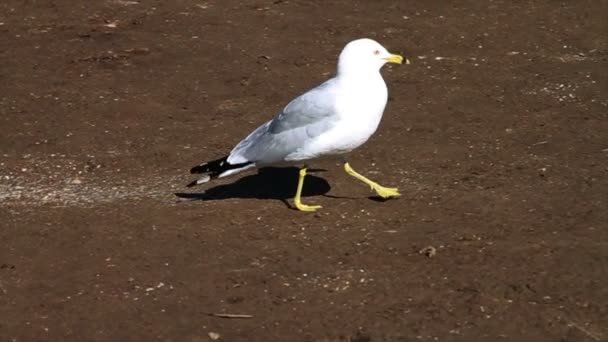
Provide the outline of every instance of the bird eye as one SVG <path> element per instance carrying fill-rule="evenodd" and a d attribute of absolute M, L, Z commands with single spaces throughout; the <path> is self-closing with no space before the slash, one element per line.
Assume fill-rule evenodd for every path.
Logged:
<path fill-rule="evenodd" d="M 379 50 L 375 50 L 374 53 L 374 55 L 379 55 L 380 53 L 380 51 Z"/>

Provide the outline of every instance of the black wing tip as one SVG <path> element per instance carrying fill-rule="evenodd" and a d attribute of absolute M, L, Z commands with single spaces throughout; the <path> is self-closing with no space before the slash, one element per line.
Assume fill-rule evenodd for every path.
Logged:
<path fill-rule="evenodd" d="M 208 164 L 201 164 L 203 165 L 198 165 L 191 168 L 190 171 L 191 174 L 197 174 L 205 172 L 204 169 L 204 167 Z"/>
<path fill-rule="evenodd" d="M 227 162 L 228 156 L 222 158 L 204 163 L 197 165 L 191 168 L 190 173 L 192 174 L 209 173 L 207 172 L 215 173 L 231 165 Z"/>
<path fill-rule="evenodd" d="M 239 169 L 247 166 L 248 165 L 253 164 L 253 162 L 247 162 L 235 164 L 230 164 L 228 161 L 228 157 L 224 157 L 219 159 L 211 161 L 192 167 L 190 171 L 191 174 L 206 174 L 202 177 L 186 185 L 189 188 L 197 185 L 202 184 L 219 177 L 224 173 L 230 170 Z"/>

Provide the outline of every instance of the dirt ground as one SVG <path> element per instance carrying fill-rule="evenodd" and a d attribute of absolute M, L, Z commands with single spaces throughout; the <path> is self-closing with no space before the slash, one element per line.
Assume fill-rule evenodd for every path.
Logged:
<path fill-rule="evenodd" d="M 181 0 L 165 1 L 2 0 L 0 12 L 0 341 L 426 341 L 479 340 L 604 341 L 608 339 L 608 23 L 608 1 L 408 1 Z M 410 66 L 387 66 L 383 71 L 391 97 L 377 134 L 349 157 L 354 168 L 385 185 L 399 186 L 402 198 L 379 202 L 366 187 L 347 175 L 336 160 L 321 160 L 310 165 L 327 171 L 314 173 L 306 184 L 306 203 L 324 206 L 314 215 L 289 209 L 298 176 L 295 168 L 276 168 L 235 176 L 188 192 L 184 185 L 193 179 L 187 172 L 194 164 L 223 156 L 252 129 L 267 120 L 295 96 L 334 74 L 337 55 L 347 41 L 366 36 L 413 60 Z M 213 316 L 217 313 L 251 315 L 234 318 Z M 423 251 L 434 247 L 435 255 Z"/>

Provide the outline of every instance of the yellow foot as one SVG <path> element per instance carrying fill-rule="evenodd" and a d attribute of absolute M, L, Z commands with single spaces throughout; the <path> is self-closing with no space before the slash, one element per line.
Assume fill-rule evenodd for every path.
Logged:
<path fill-rule="evenodd" d="M 313 212 L 319 209 L 323 207 L 319 205 L 305 205 L 298 201 L 296 201 L 295 204 L 295 206 L 298 210 L 306 212 Z"/>
<path fill-rule="evenodd" d="M 372 188 L 378 195 L 385 199 L 393 197 L 399 197 L 402 195 L 398 192 L 398 188 L 389 188 L 381 186 L 377 184 L 375 184 Z"/>

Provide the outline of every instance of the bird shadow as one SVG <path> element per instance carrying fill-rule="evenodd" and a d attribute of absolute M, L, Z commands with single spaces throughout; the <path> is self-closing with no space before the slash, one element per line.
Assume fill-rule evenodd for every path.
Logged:
<path fill-rule="evenodd" d="M 192 193 L 174 193 L 177 197 L 190 200 L 211 201 L 240 198 L 245 199 L 253 198 L 260 199 L 273 199 L 282 201 L 286 206 L 291 207 L 287 200 L 295 196 L 299 174 L 299 169 L 295 167 L 266 167 L 258 170 L 257 174 L 250 175 L 243 177 L 232 183 L 219 185 L 207 189 L 202 192 Z M 310 173 L 326 171 L 322 169 L 309 169 L 304 184 L 302 192 L 303 197 L 323 195 L 329 192 L 331 188 L 329 183 L 324 179 Z"/>

